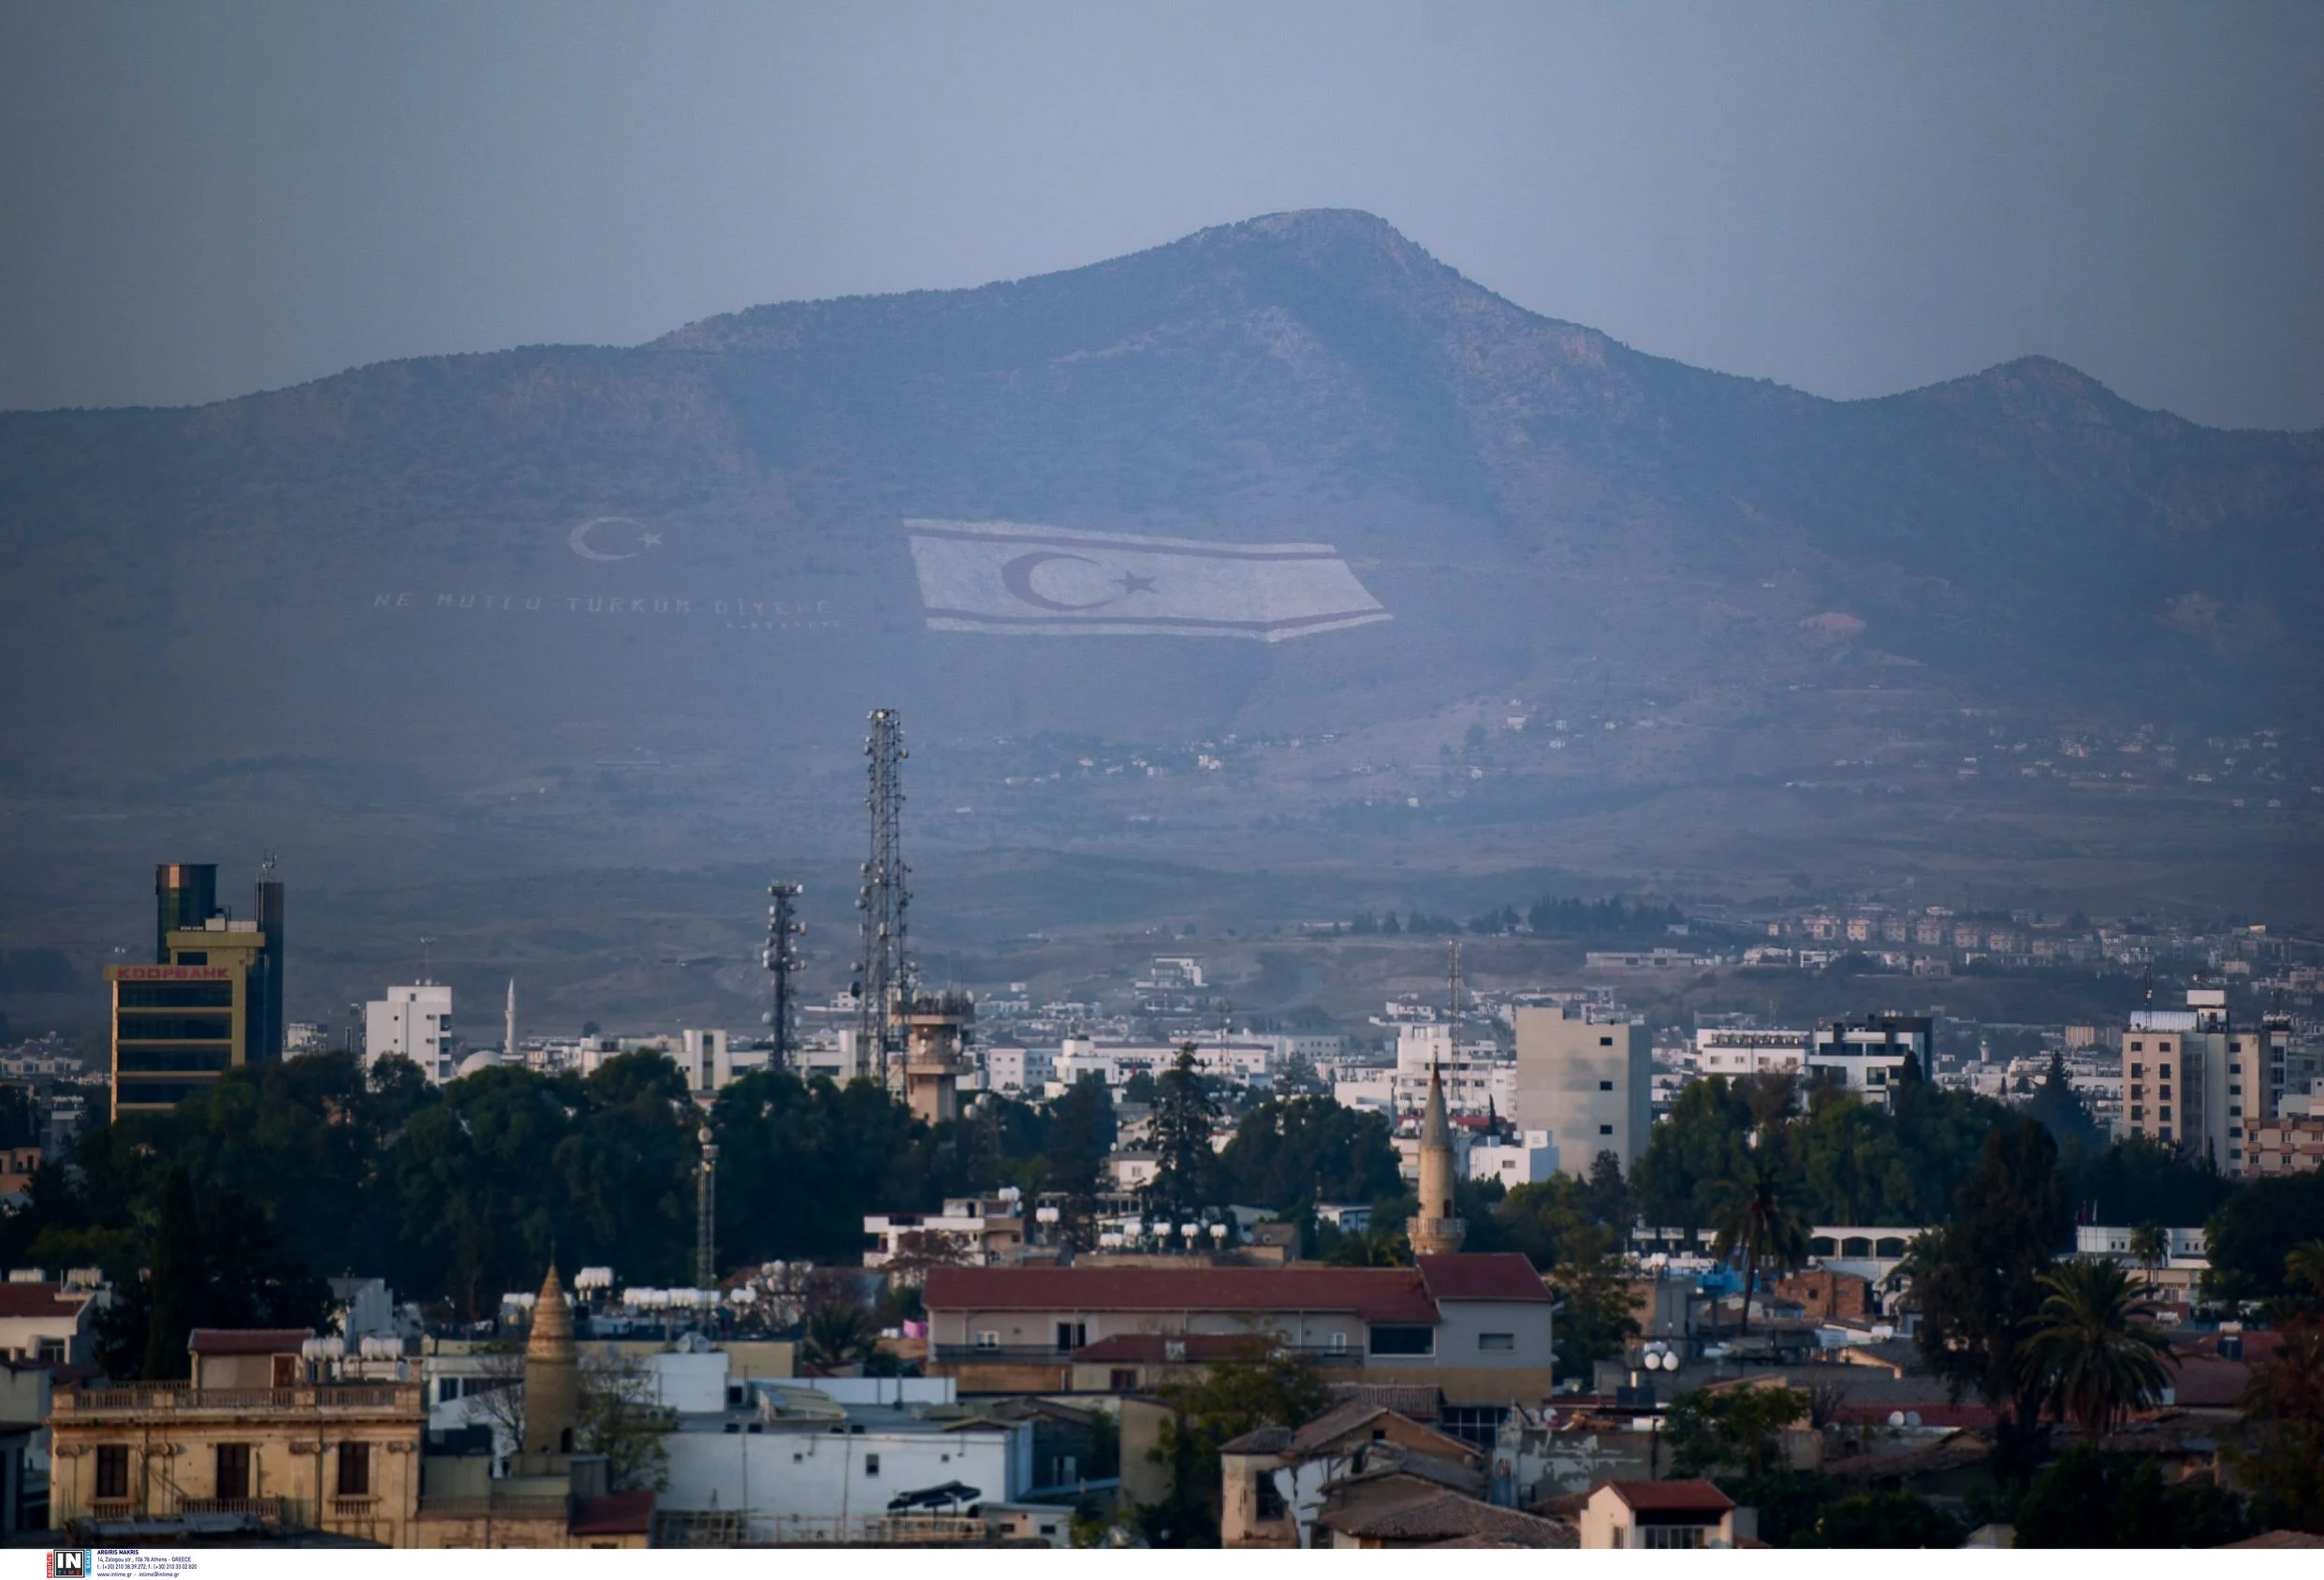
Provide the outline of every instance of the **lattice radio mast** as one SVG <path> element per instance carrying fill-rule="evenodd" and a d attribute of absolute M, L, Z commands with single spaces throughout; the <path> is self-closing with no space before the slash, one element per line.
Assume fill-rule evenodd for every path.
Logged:
<path fill-rule="evenodd" d="M 717 1286 L 717 1270 L 715 1251 L 715 1172 L 718 1148 L 707 1123 L 699 1133 L 700 1156 L 697 1189 L 697 1231 L 695 1266 L 695 1288 L 711 1289 Z"/>
<path fill-rule="evenodd" d="M 801 885 L 779 881 L 769 886 L 768 930 L 763 960 L 771 981 L 772 1001 L 767 1018 L 773 1069 L 791 1069 L 795 1061 L 797 1017 L 792 977 L 801 963 L 797 945 L 806 928 L 797 920 L 795 902 L 803 891 Z"/>
<path fill-rule="evenodd" d="M 867 740 L 870 842 L 858 905 L 862 914 L 862 956 L 859 965 L 858 1054 L 864 1067 L 884 1080 L 900 1062 L 905 1045 L 901 1013 L 911 989 L 912 967 L 905 938 L 909 869 L 900 856 L 899 827 L 901 807 L 900 763 L 906 758 L 897 710 L 883 708 L 870 714 L 870 733 Z"/>

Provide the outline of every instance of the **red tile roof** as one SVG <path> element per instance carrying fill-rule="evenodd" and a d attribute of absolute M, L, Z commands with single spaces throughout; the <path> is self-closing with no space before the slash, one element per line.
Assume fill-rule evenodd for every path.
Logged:
<path fill-rule="evenodd" d="M 92 1297 L 85 1292 L 66 1293 L 61 1285 L 51 1282 L 0 1283 L 0 1319 L 18 1319 L 73 1315 Z"/>
<path fill-rule="evenodd" d="M 929 1268 L 923 1294 L 929 1310 L 1141 1311 L 1352 1312 L 1367 1321 L 1434 1324 L 1439 1314 L 1418 1270 L 1404 1268 L 1255 1267 L 1144 1268 L 1086 1267 Z"/>
<path fill-rule="evenodd" d="M 570 1534 L 577 1536 L 643 1535 L 650 1529 L 656 1497 L 651 1491 L 613 1494 L 579 1503 L 568 1526 Z"/>
<path fill-rule="evenodd" d="M 1610 1481 L 1599 1485 L 1610 1487 L 1632 1511 L 1641 1514 L 1702 1514 L 1718 1517 L 1736 1507 L 1732 1500 L 1709 1481 L 1698 1479 L 1662 1481 Z"/>
<path fill-rule="evenodd" d="M 1424 1282 L 1436 1299 L 1526 1301 L 1550 1304 L 1552 1297 L 1542 1279 L 1525 1256 L 1515 1253 L 1423 1255 L 1416 1259 Z"/>
<path fill-rule="evenodd" d="M 205 1355 L 299 1354 L 304 1341 L 314 1336 L 309 1328 L 290 1329 L 229 1328 L 226 1329 L 195 1329 L 190 1336 L 187 1346 L 189 1352 Z"/>

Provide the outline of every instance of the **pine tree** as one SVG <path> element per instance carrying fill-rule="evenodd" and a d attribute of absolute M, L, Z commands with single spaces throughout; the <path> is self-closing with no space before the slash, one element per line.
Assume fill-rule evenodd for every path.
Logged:
<path fill-rule="evenodd" d="M 1172 1067 L 1159 1081 L 1152 1128 L 1159 1169 L 1148 1197 L 1157 1209 L 1177 1213 L 1194 1211 L 1208 1204 L 1218 1159 L 1210 1141 L 1220 1112 L 1218 1102 L 1206 1086 L 1197 1065 L 1194 1044 L 1182 1045 Z"/>

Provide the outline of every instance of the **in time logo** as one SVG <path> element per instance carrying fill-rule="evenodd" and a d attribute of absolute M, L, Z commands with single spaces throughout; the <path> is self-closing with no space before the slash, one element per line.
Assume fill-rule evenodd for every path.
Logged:
<path fill-rule="evenodd" d="M 48 1555 L 47 1574 L 50 1580 L 84 1580 L 92 1573 L 91 1552 L 85 1549 L 51 1549 Z"/>

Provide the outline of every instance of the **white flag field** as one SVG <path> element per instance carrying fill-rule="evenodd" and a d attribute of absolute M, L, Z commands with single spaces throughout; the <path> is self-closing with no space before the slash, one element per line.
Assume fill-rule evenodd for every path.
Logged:
<path fill-rule="evenodd" d="M 1328 545 L 1294 543 L 1242 545 L 1079 531 L 1006 522 L 906 519 L 929 629 L 1018 635 L 1154 635 L 1241 637 L 1271 642 L 1389 620 L 1389 612 L 1366 590 L 1336 549 Z"/>

